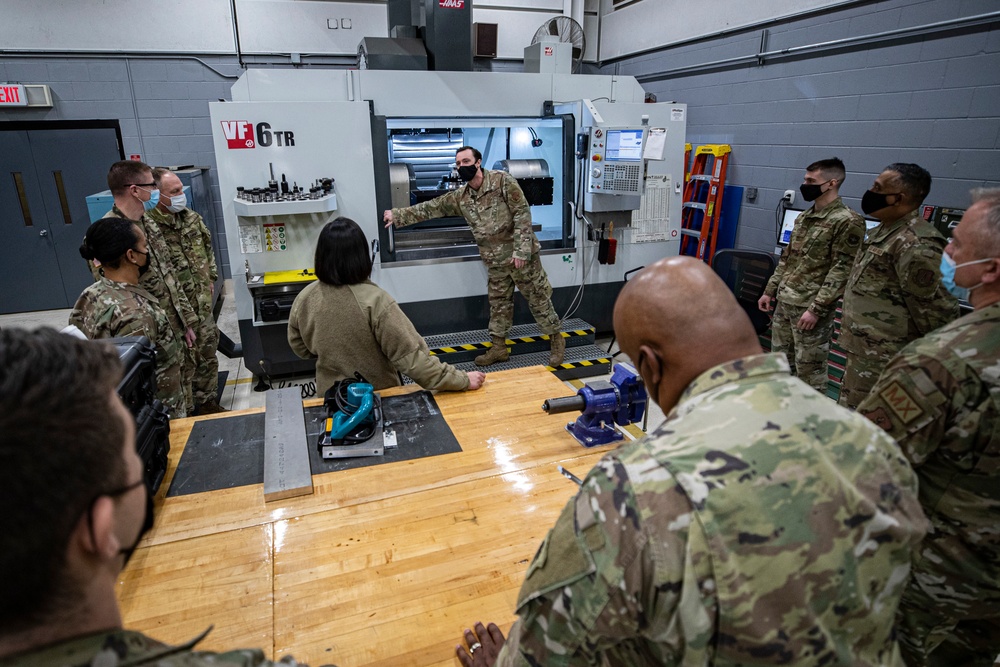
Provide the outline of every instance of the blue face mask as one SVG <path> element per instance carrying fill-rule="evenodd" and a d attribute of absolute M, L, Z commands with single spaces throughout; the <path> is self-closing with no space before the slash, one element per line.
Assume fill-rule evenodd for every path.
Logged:
<path fill-rule="evenodd" d="M 940 268 L 942 276 L 942 283 L 948 291 L 958 299 L 967 301 L 970 292 L 984 284 L 980 283 L 970 288 L 960 287 L 955 282 L 955 275 L 957 268 L 992 261 L 993 258 L 987 258 L 956 264 L 954 259 L 948 253 L 944 252 L 942 256 Z"/>
<path fill-rule="evenodd" d="M 149 191 L 150 195 L 150 199 L 144 202 L 143 201 L 144 210 L 147 211 L 153 210 L 158 205 L 159 201 L 159 189 L 154 189 Z"/>

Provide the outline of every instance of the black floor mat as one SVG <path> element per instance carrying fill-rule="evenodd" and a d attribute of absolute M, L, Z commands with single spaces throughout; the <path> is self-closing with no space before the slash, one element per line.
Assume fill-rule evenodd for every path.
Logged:
<path fill-rule="evenodd" d="M 263 469 L 264 413 L 201 421 L 195 424 L 189 437 L 167 494 L 171 497 L 240 486 L 263 483 Z M 322 460 L 318 452 L 317 439 L 327 415 L 323 406 L 304 409 L 312 474 L 318 474 L 463 451 L 440 412 L 433 395 L 428 390 L 399 396 L 382 398 L 384 419 L 396 432 L 397 448 L 385 450 L 385 456 L 344 459 Z"/>

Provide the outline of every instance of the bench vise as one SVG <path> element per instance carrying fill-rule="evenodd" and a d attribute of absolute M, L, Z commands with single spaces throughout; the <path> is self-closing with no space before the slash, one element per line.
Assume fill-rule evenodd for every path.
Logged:
<path fill-rule="evenodd" d="M 565 429 L 586 448 L 601 445 L 624 439 L 622 433 L 615 428 L 615 424 L 623 426 L 639 421 L 645 410 L 647 395 L 641 378 L 632 365 L 619 363 L 614 368 L 610 381 L 599 381 L 589 382 L 572 397 L 547 399 L 541 408 L 550 414 L 575 411 L 583 412 L 575 421 L 567 424 Z"/>

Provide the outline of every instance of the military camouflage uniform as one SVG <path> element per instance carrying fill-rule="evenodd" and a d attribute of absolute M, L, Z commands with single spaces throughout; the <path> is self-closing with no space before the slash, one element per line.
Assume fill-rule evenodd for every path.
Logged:
<path fill-rule="evenodd" d="M 150 267 L 148 271 L 140 277 L 139 285 L 157 298 L 160 306 L 166 314 L 171 328 L 183 346 L 181 366 L 181 375 L 187 409 L 193 409 L 192 382 L 194 371 L 184 338 L 187 327 L 197 330 L 199 323 L 199 317 L 178 283 L 170 252 L 159 226 L 153 218 L 146 212 L 139 221 L 134 221 L 143 231 L 147 240 L 148 259 Z M 130 219 L 115 205 L 105 217 L 115 216 Z"/>
<path fill-rule="evenodd" d="M 886 429 L 897 440 L 918 474 L 920 500 L 933 526 L 914 558 L 914 576 L 904 594 L 900 607 L 901 645 L 908 665 L 991 665 L 1000 650 L 1000 302 L 963 317 L 910 344 L 892 360 L 858 411 Z"/>
<path fill-rule="evenodd" d="M 0 659 L 0 667 L 65 667 L 71 665 L 75 667 L 137 667 L 145 664 L 151 667 L 207 667 L 211 666 L 246 667 L 269 667 L 275 665 L 293 667 L 297 664 L 289 655 L 276 663 L 266 659 L 261 649 L 243 649 L 219 653 L 195 651 L 193 647 L 207 635 L 208 631 L 180 646 L 169 646 L 135 631 L 117 630 L 68 640 L 23 653 Z"/>
<path fill-rule="evenodd" d="M 647 437 L 608 453 L 587 477 L 578 495 L 569 502 L 530 565 L 518 601 L 518 618 L 497 665 L 902 665 L 893 633 L 893 616 L 910 568 L 911 553 L 927 528 L 917 500 L 915 476 L 891 439 L 860 416 L 850 414 L 793 377 L 782 354 L 748 356 L 708 370 L 691 382 L 661 427 Z"/>
<path fill-rule="evenodd" d="M 489 334 L 496 338 L 505 337 L 513 324 L 513 295 L 515 284 L 526 299 L 533 316 L 544 334 L 551 335 L 560 331 L 560 322 L 551 302 L 552 289 L 539 257 L 540 246 L 531 227 L 530 209 L 515 178 L 505 172 L 482 169 L 483 182 L 477 191 L 468 184 L 434 199 L 411 207 L 391 209 L 395 226 L 402 227 L 430 219 L 449 216 L 462 216 L 469 224 L 488 272 L 488 297 L 490 304 Z M 514 267 L 512 257 L 527 262 L 521 270 Z"/>
<path fill-rule="evenodd" d="M 170 327 L 166 316 L 154 296 L 141 287 L 114 281 L 101 277 L 97 282 L 87 287 L 80 295 L 69 318 L 69 324 L 77 326 L 88 338 L 95 339 L 129 336 L 146 336 L 156 347 L 156 373 L 157 397 L 169 408 L 172 417 L 186 417 L 186 402 L 182 382 L 181 368 L 184 355 L 184 344 Z"/>
<path fill-rule="evenodd" d="M 866 397 L 889 359 L 910 342 L 955 319 L 958 315 L 958 301 L 941 284 L 940 264 L 946 240 L 914 211 L 895 222 L 882 224 L 870 231 L 856 259 L 845 290 L 841 332 L 839 342 L 846 352 L 847 362 L 839 403 L 853 409 Z"/>
<path fill-rule="evenodd" d="M 192 388 L 194 406 L 217 402 L 218 397 L 218 360 L 216 353 L 219 341 L 219 331 L 212 312 L 213 300 L 212 286 L 218 277 L 211 235 L 201 215 L 187 208 L 178 213 L 164 212 L 158 207 L 147 213 L 158 225 L 171 252 L 171 259 L 176 271 L 178 284 L 200 319 L 199 325 L 194 328 L 197 338 L 195 345 L 190 351 L 193 369 Z"/>
<path fill-rule="evenodd" d="M 849 208 L 838 197 L 818 212 L 812 207 L 798 216 L 788 246 L 784 249 L 775 272 L 766 286 L 765 294 L 776 300 L 772 323 L 771 350 L 776 353 L 784 353 L 789 360 L 793 373 L 822 393 L 827 393 L 829 347 L 833 332 L 836 301 L 840 298 L 865 231 L 864 219 Z M 817 317 L 818 321 L 813 329 L 801 332 L 796 325 L 807 310 Z"/>

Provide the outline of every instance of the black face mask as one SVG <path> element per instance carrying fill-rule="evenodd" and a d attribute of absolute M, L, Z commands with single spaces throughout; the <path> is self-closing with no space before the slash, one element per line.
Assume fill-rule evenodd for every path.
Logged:
<path fill-rule="evenodd" d="M 148 256 L 148 252 L 143 252 L 133 248 L 133 252 L 144 255 L 146 258 L 146 262 L 142 265 L 138 265 L 139 275 L 141 277 L 149 270 L 150 264 Z"/>
<path fill-rule="evenodd" d="M 88 522 L 90 518 L 93 508 L 93 504 L 99 497 L 104 496 L 114 497 L 122 495 L 142 485 L 146 493 L 145 513 L 143 523 L 136 538 L 131 546 L 120 549 L 119 553 L 124 555 L 124 559 L 123 568 L 129 561 L 141 540 L 152 527 L 154 522 L 154 507 L 153 498 L 149 491 L 144 479 L 140 479 L 139 481 L 119 489 L 107 493 L 103 493 L 92 501 L 90 509 L 88 511 Z M 92 531 L 92 523 L 90 527 Z M 90 535 L 94 539 L 93 534 Z"/>
<path fill-rule="evenodd" d="M 829 181 L 819 184 L 801 184 L 799 187 L 800 192 L 804 200 L 808 202 L 811 202 L 819 198 L 823 193 L 822 186 L 831 181 Z"/>
<path fill-rule="evenodd" d="M 641 378 L 649 400 L 658 405 L 659 393 L 659 385 L 652 385 L 642 377 L 642 365 L 645 360 L 644 356 L 641 352 L 636 365 L 636 369 L 639 373 Z"/>
<path fill-rule="evenodd" d="M 144 520 L 139 532 L 135 540 L 131 546 L 119 550 L 124 556 L 123 568 L 127 565 L 138 545 L 146 534 L 152 528 L 154 521 L 154 506 L 152 494 L 151 494 L 143 481 L 144 488 L 146 492 L 146 500 Z"/>
<path fill-rule="evenodd" d="M 459 176 L 463 182 L 470 182 L 476 175 L 478 168 L 474 165 L 466 165 L 464 166 L 458 166 L 457 171 Z"/>
<path fill-rule="evenodd" d="M 861 202 L 861 209 L 865 214 L 870 215 L 889 206 L 887 196 L 898 196 L 899 193 L 878 193 L 868 190 L 863 196 Z"/>

